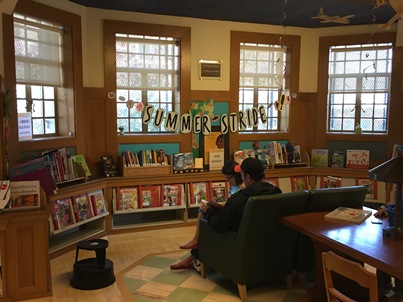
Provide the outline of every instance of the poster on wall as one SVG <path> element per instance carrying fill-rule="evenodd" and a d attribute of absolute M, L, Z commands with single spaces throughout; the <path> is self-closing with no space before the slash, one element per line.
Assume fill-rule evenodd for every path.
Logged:
<path fill-rule="evenodd" d="M 229 137 L 228 133 L 222 135 L 220 126 L 212 126 L 212 132 L 208 135 L 200 135 L 200 140 L 199 144 L 200 148 L 200 155 L 202 155 L 204 159 L 205 168 L 208 169 L 210 161 L 210 151 L 217 151 L 224 150 L 224 164 L 228 160 L 229 148 Z"/>

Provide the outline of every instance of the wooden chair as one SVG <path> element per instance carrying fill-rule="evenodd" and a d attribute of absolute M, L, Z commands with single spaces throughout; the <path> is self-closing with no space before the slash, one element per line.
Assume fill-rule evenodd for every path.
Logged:
<path fill-rule="evenodd" d="M 358 283 L 362 287 L 369 289 L 369 302 L 378 302 L 378 291 L 376 274 L 368 271 L 359 263 L 346 259 L 330 251 L 322 253 L 322 258 L 324 277 L 324 281 L 328 302 L 334 302 L 338 301 L 347 302 L 352 302 L 356 301 L 347 296 L 334 287 L 331 271 L 334 272 Z"/>

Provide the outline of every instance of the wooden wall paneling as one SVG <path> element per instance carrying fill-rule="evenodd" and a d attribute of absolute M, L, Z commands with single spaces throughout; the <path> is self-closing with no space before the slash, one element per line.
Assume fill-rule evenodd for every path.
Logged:
<path fill-rule="evenodd" d="M 106 106 L 107 101 L 115 103 L 115 100 L 108 100 L 104 88 L 84 88 L 84 99 L 86 116 L 85 121 L 85 126 L 84 128 L 87 146 L 86 160 L 92 174 L 104 175 L 101 164 L 101 156 L 107 154 L 106 139 L 108 132 L 106 128 L 107 119 Z M 116 153 L 111 154 L 114 158 L 115 164 L 117 164 L 117 158 Z M 117 130 L 115 126 L 114 131 L 115 136 Z"/>

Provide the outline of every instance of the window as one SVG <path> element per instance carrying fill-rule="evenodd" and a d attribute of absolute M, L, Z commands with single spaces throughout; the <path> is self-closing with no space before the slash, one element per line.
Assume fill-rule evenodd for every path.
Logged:
<path fill-rule="evenodd" d="M 179 95 L 179 83 L 180 53 L 179 44 L 175 38 L 116 33 L 116 53 L 117 125 L 118 128 L 123 127 L 125 133 L 145 133 L 168 132 L 163 123 L 159 124 L 159 122 L 154 123 L 157 109 L 164 110 L 165 114 L 171 111 L 181 111 L 176 106 Z M 143 124 L 141 109 L 147 105 L 154 107 L 153 116 L 151 122 L 147 124 Z"/>
<path fill-rule="evenodd" d="M 371 133 L 387 133 L 388 129 L 387 122 L 389 114 L 390 87 L 391 83 L 392 61 L 392 43 L 380 43 L 378 44 L 366 44 L 330 47 L 329 58 L 329 71 L 327 105 L 327 131 L 334 133 L 353 133 L 357 125 L 361 126 L 362 132 Z"/>
<path fill-rule="evenodd" d="M 15 56 L 17 111 L 19 115 L 23 114 L 31 120 L 32 137 L 54 136 L 58 134 L 57 119 L 57 87 L 62 86 L 62 28 L 55 24 L 18 14 L 14 14 L 14 42 Z"/>
<path fill-rule="evenodd" d="M 239 93 L 239 110 L 244 112 L 249 109 L 256 108 L 262 106 L 266 107 L 267 123 L 260 123 L 256 126 L 250 125 L 243 131 L 278 131 L 286 125 L 281 125 L 281 114 L 288 115 L 288 106 L 281 105 L 281 97 L 286 91 L 282 88 L 286 85 L 284 77 L 286 68 L 286 48 L 279 45 L 275 45 L 251 43 L 240 43 L 240 70 Z"/>

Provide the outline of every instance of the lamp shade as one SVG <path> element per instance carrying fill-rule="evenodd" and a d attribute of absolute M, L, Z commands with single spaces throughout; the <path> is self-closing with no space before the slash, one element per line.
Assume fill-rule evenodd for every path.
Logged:
<path fill-rule="evenodd" d="M 369 178 L 373 180 L 381 181 L 391 183 L 403 184 L 403 156 L 397 156 L 369 170 Z"/>

